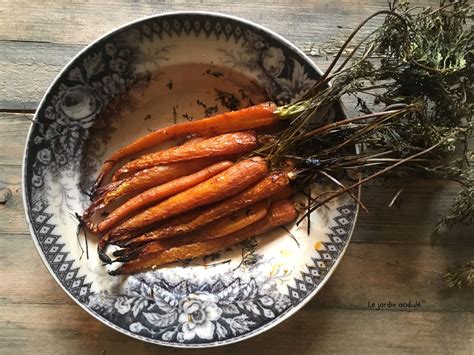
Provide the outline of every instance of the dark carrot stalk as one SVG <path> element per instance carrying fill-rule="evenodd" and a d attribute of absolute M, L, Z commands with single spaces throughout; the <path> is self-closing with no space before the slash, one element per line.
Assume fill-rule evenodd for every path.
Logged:
<path fill-rule="evenodd" d="M 175 261 L 209 255 L 232 246 L 252 237 L 260 235 L 278 226 L 294 221 L 297 217 L 297 212 L 292 202 L 287 200 L 282 200 L 272 204 L 266 216 L 260 220 L 238 231 L 227 236 L 215 239 L 200 241 L 176 247 L 163 251 L 147 255 L 135 260 L 126 263 L 119 268 L 109 272 L 111 275 L 134 274 L 161 266 Z"/>
<path fill-rule="evenodd" d="M 223 217 L 190 234 L 185 235 L 179 238 L 175 238 L 156 241 L 134 249 L 128 249 L 121 253 L 123 256 L 115 260 L 120 262 L 129 261 L 138 257 L 166 250 L 174 247 L 211 239 L 220 238 L 240 230 L 256 222 L 261 219 L 267 214 L 269 205 L 268 200 L 266 200 L 249 207 L 243 209 L 229 216 Z"/>
<path fill-rule="evenodd" d="M 161 239 L 174 237 L 183 234 L 188 233 L 229 214 L 258 202 L 282 191 L 288 187 L 289 180 L 286 174 L 281 172 L 275 172 L 261 180 L 253 186 L 238 194 L 205 209 L 195 218 L 187 223 L 164 226 L 153 231 L 133 239 L 129 238 L 116 242 L 117 245 L 130 247 L 140 245 L 152 241 Z"/>
<path fill-rule="evenodd" d="M 208 179 L 229 168 L 233 163 L 229 161 L 224 161 L 212 165 L 192 174 L 176 179 L 164 184 L 156 186 L 130 199 L 116 209 L 107 216 L 107 218 L 98 225 L 98 231 L 102 233 L 108 230 L 125 218 L 141 209 L 159 201 L 163 200 L 198 184 L 203 182 Z"/>
<path fill-rule="evenodd" d="M 138 139 L 132 143 L 122 148 L 109 157 L 102 167 L 94 185 L 93 191 L 98 187 L 105 176 L 119 161 L 134 154 L 157 145 L 163 142 L 193 134 L 206 135 L 214 135 L 231 132 L 253 129 L 260 127 L 271 125 L 279 120 L 274 113 L 276 109 L 276 105 L 272 103 L 263 103 L 248 108 L 237 111 L 225 113 L 208 118 L 179 124 L 163 128 L 148 134 Z"/>
<path fill-rule="evenodd" d="M 265 161 L 262 158 L 256 157 L 241 161 L 232 166 L 223 172 L 199 184 L 173 196 L 131 218 L 115 228 L 109 233 L 112 235 L 121 235 L 146 226 L 150 224 L 179 214 L 197 207 L 216 202 L 238 193 L 259 180 L 269 171 Z"/>
<path fill-rule="evenodd" d="M 182 161 L 195 160 L 193 159 L 219 157 L 245 153 L 249 152 L 257 147 L 257 137 L 255 132 L 249 131 L 237 132 L 224 134 L 197 142 L 174 147 L 161 151 L 145 155 L 126 164 L 114 174 L 113 179 L 115 181 L 121 178 L 124 174 L 131 173 L 161 164 L 167 164 Z"/>

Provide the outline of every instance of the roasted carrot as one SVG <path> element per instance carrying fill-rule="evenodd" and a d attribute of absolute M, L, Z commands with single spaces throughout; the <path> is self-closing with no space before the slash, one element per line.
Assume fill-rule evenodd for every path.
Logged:
<path fill-rule="evenodd" d="M 146 226 L 150 224 L 179 214 L 197 207 L 216 202 L 238 193 L 259 180 L 269 171 L 265 161 L 262 158 L 256 157 L 245 160 L 239 162 L 217 175 L 199 184 L 173 196 L 146 210 L 133 217 L 111 230 L 110 235 L 121 235 Z"/>
<path fill-rule="evenodd" d="M 180 214 L 170 218 L 158 223 L 153 229 L 173 226 L 190 222 L 200 215 L 204 207 L 201 206 L 185 213 Z M 109 243 L 118 246 L 123 246 L 130 238 L 134 237 L 126 234 L 121 236 L 116 237 Z M 114 256 L 121 256 L 131 251 L 133 249 L 124 247 L 124 248 L 116 250 L 113 253 Z M 142 234 L 138 233 L 136 234 L 139 236 Z M 145 243 L 141 243 L 141 245 Z"/>
<path fill-rule="evenodd" d="M 154 230 L 176 226 L 183 224 L 189 223 L 195 219 L 211 206 L 217 205 L 216 203 L 206 206 L 202 206 L 166 219 L 157 223 L 151 227 L 153 231 Z M 137 238 L 148 233 L 147 231 L 142 235 L 139 231 L 132 234 L 131 233 L 113 237 L 110 243 L 119 246 L 123 246 L 127 245 L 128 241 L 132 239 Z M 140 243 L 136 243 L 141 245 L 147 242 L 145 241 Z M 150 227 L 145 229 L 150 230 Z"/>
<path fill-rule="evenodd" d="M 209 159 L 198 160 L 200 159 L 191 161 L 187 164 L 183 162 L 173 164 L 159 165 L 152 168 L 141 171 L 126 179 L 119 181 L 112 182 L 104 186 L 96 188 L 94 192 L 94 197 L 97 196 L 103 195 L 114 190 L 125 182 L 134 178 L 139 178 L 144 179 L 139 181 L 146 185 L 143 188 L 151 187 L 188 174 L 197 171 L 206 166 L 211 165 L 212 161 L 208 162 Z M 192 137 L 181 144 L 182 146 L 204 140 L 206 138 L 197 136 L 196 137 Z M 200 166 L 195 170 L 193 170 L 193 164 Z M 201 163 L 204 165 L 201 166 L 195 163 Z M 184 172 L 180 173 L 182 169 Z M 188 171 L 190 168 L 192 171 Z M 142 188 L 142 186 L 138 187 Z"/>
<path fill-rule="evenodd" d="M 124 264 L 119 268 L 109 272 L 111 275 L 130 274 L 134 274 L 176 261 L 196 257 L 209 255 L 232 246 L 245 240 L 255 236 L 260 235 L 273 228 L 293 221 L 297 218 L 297 212 L 292 202 L 286 200 L 282 200 L 272 204 L 266 216 L 260 220 L 248 226 L 241 230 L 224 237 L 179 246 L 163 251 L 151 254 Z"/>
<path fill-rule="evenodd" d="M 290 185 L 287 185 L 284 187 L 279 191 L 278 191 L 272 195 L 270 200 L 271 202 L 275 202 L 281 200 L 288 199 L 292 198 L 294 194 L 294 190 L 293 189 Z"/>
<path fill-rule="evenodd" d="M 208 206 L 201 206 L 181 214 L 179 214 L 153 224 L 151 228 L 157 228 L 168 227 L 181 224 L 187 223 L 193 220 L 202 213 L 202 210 Z M 133 237 L 137 235 L 141 235 L 140 230 L 128 234 L 118 235 L 114 235 L 111 240 L 107 240 L 107 243 L 118 245 L 122 245 L 128 240 Z M 149 228 L 145 226 L 145 230 L 149 230 Z M 105 235 L 108 236 L 108 234 Z"/>
<path fill-rule="evenodd" d="M 105 207 L 120 197 L 156 186 L 198 171 L 210 165 L 219 159 L 197 159 L 192 161 L 175 163 L 167 165 L 160 165 L 138 172 L 131 176 L 123 180 L 112 182 L 102 187 L 96 191 L 96 197 L 89 208 L 84 214 L 84 216 L 89 216 L 97 210 Z"/>
<path fill-rule="evenodd" d="M 125 252 L 120 253 L 122 257 L 115 260 L 121 262 L 130 260 L 150 254 L 165 250 L 174 247 L 206 240 L 223 237 L 232 233 L 236 232 L 261 219 L 268 213 L 269 201 L 265 200 L 236 212 L 229 216 L 223 217 L 190 234 L 185 235 L 179 238 L 166 239 L 153 242 L 138 248 L 125 250 Z"/>
<path fill-rule="evenodd" d="M 275 172 L 260 181 L 253 186 L 238 194 L 220 202 L 203 210 L 196 218 L 191 221 L 186 223 L 160 227 L 153 231 L 132 239 L 123 240 L 117 244 L 123 246 L 135 246 L 152 241 L 161 239 L 174 237 L 181 234 L 188 233 L 229 214 L 246 207 L 280 192 L 288 186 L 289 180 L 286 174 L 279 172 Z"/>
<path fill-rule="evenodd" d="M 99 240 L 98 247 L 98 253 L 101 260 L 107 263 L 111 263 L 111 259 L 106 255 L 106 248 L 109 243 L 118 244 L 132 237 L 132 233 L 150 224 L 172 217 L 204 205 L 214 203 L 240 192 L 263 177 L 267 173 L 268 169 L 264 160 L 258 157 L 254 157 L 237 163 L 225 171 L 200 184 L 173 196 L 125 221 L 107 233 Z"/>
<path fill-rule="evenodd" d="M 93 191 L 99 186 L 106 174 L 108 174 L 115 164 L 124 158 L 136 153 L 152 147 L 163 142 L 185 136 L 190 134 L 211 135 L 247 130 L 270 125 L 278 121 L 277 116 L 273 114 L 277 106 L 273 103 L 264 103 L 237 111 L 225 113 L 208 118 L 169 126 L 150 133 L 136 140 L 130 144 L 122 148 L 110 156 L 101 169 L 94 185 Z"/>
<path fill-rule="evenodd" d="M 110 213 L 105 220 L 100 223 L 97 230 L 102 233 L 109 229 L 129 215 L 141 209 L 159 201 L 174 195 L 200 183 L 229 168 L 233 163 L 229 161 L 224 161 L 212 165 L 192 174 L 176 179 L 164 184 L 156 186 L 130 199 Z"/>
<path fill-rule="evenodd" d="M 224 134 L 197 142 L 171 148 L 161 151 L 145 155 L 126 164 L 115 173 L 113 177 L 114 181 L 120 179 L 124 174 L 131 173 L 161 164 L 167 164 L 181 161 L 185 161 L 203 158 L 209 158 L 226 156 L 245 153 L 257 148 L 257 137 L 255 132 L 249 131 L 244 132 L 237 132 Z"/>

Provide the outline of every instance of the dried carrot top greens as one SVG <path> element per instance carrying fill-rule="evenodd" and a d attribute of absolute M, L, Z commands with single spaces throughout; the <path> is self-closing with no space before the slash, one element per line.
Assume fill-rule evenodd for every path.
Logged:
<path fill-rule="evenodd" d="M 472 90 L 474 35 L 469 20 L 472 16 L 472 6 L 465 0 L 444 4 L 436 9 L 413 8 L 404 3 L 371 15 L 356 28 L 343 45 L 326 71 L 300 101 L 279 107 L 272 103 L 265 103 L 237 111 L 159 129 L 135 141 L 116 152 L 105 162 L 96 181 L 93 202 L 82 218 L 92 230 L 108 232 L 99 241 L 100 256 L 106 261 L 105 249 L 110 242 L 125 247 L 116 253 L 126 263 L 112 274 L 122 274 L 139 272 L 184 258 L 200 256 L 225 248 L 264 231 L 298 218 L 293 204 L 285 198 L 292 190 L 277 191 L 276 186 L 287 186 L 290 179 L 296 189 L 322 180 L 333 184 L 334 188 L 311 200 L 299 220 L 310 217 L 311 212 L 345 192 L 364 209 L 365 207 L 355 194 L 359 186 L 381 175 L 395 177 L 418 176 L 449 179 L 458 182 L 462 189 L 456 199 L 450 214 L 440 220 L 439 226 L 473 222 L 474 190 L 472 139 L 474 104 Z M 228 235 L 221 236 L 220 232 L 224 219 L 270 198 L 273 202 L 265 216 L 259 220 Z M 143 156 L 122 166 L 117 166 L 126 158 L 167 141 L 189 135 L 206 137 L 182 146 Z M 345 94 L 357 97 L 363 114 L 356 117 L 333 117 L 334 107 Z M 249 130 L 276 125 L 280 120 L 286 124 L 272 137 L 259 137 Z M 355 35 L 376 16 L 385 16 L 384 22 L 365 38 Z M 121 206 L 113 210 L 108 220 L 94 223 L 92 218 L 97 210 L 110 208 L 118 202 Z M 469 268 L 449 275 L 451 285 L 458 285 L 463 282 L 460 278 L 473 270 Z M 233 159 L 233 165 L 213 176 L 207 169 Z M 382 108 L 377 112 L 372 112 L 361 94 L 375 98 L 374 103 Z M 99 188 L 101 181 L 116 167 L 115 182 Z M 204 240 L 199 231 L 213 229 L 218 237 Z M 282 185 L 269 184 L 269 176 L 277 176 Z M 228 229 L 245 224 L 228 222 Z M 359 154 L 353 149 L 356 145 L 365 149 Z M 463 147 L 460 158 L 452 153 Z M 286 216 L 272 219 L 273 215 Z M 134 174 L 123 179 L 124 174 Z"/>

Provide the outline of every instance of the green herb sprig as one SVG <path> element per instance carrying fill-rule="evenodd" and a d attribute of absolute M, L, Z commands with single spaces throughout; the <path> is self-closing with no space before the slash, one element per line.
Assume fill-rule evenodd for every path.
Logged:
<path fill-rule="evenodd" d="M 473 7 L 464 0 L 447 2 L 442 1 L 438 9 L 410 7 L 406 1 L 374 14 L 364 21 L 349 37 L 327 70 L 303 100 L 280 108 L 277 114 L 290 123 L 278 139 L 269 141 L 258 152 L 277 165 L 287 158 L 297 163 L 296 178 L 304 184 L 323 179 L 335 184 L 337 189 L 313 198 L 304 217 L 308 218 L 312 211 L 344 193 L 348 193 L 364 208 L 353 192 L 362 184 L 381 175 L 392 177 L 415 176 L 446 179 L 458 182 L 461 188 L 448 214 L 438 221 L 436 229 L 449 228 L 458 223 L 472 224 L 474 213 L 474 181 L 472 144 L 474 104 L 474 54 Z M 331 107 L 347 95 L 356 97 L 364 115 L 330 123 Z M 358 40 L 353 50 L 342 62 L 341 55 L 368 21 L 378 16 L 386 16 L 381 26 L 364 38 Z M 450 270 L 448 285 L 472 285 L 473 261 L 457 271 Z M 346 187 L 342 182 L 343 178 L 356 176 L 360 178 Z M 372 112 L 368 106 L 382 107 L 379 112 Z M 460 281 L 467 274 L 471 281 Z M 354 146 L 361 151 L 356 153 Z"/>

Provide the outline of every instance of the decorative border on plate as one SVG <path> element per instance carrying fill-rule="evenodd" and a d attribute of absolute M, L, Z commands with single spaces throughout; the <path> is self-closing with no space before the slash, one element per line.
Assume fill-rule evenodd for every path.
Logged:
<path fill-rule="evenodd" d="M 31 212 L 32 225 L 37 235 L 39 244 L 45 257 L 61 284 L 84 306 L 118 330 L 161 344 L 174 345 L 195 345 L 224 344 L 229 341 L 244 337 L 255 332 L 259 332 L 282 319 L 284 315 L 303 303 L 326 277 L 347 245 L 356 214 L 356 206 L 352 204 L 337 208 L 340 215 L 333 219 L 334 224 L 330 227 L 332 233 L 328 234 L 329 242 L 322 242 L 323 248 L 315 252 L 315 256 L 311 259 L 314 263 L 307 266 L 309 272 L 301 272 L 300 277 L 295 277 L 294 281 L 297 287 L 288 286 L 288 298 L 291 304 L 282 308 L 273 307 L 275 300 L 268 304 L 261 303 L 263 299 L 269 296 L 259 295 L 259 288 L 254 279 L 241 287 L 253 289 L 258 303 L 251 302 L 251 308 L 244 311 L 250 316 L 253 312 L 252 308 L 266 306 L 262 308 L 262 314 L 241 320 L 236 329 L 229 327 L 233 319 L 229 318 L 227 328 L 223 327 L 223 323 L 211 323 L 218 326 L 219 331 L 211 333 L 208 339 L 196 339 L 195 335 L 189 338 L 189 332 L 178 331 L 177 324 L 168 330 L 170 325 L 162 323 L 159 317 L 143 317 L 142 312 L 144 304 L 137 313 L 127 299 L 122 296 L 114 297 L 112 304 L 121 308 L 129 306 L 123 314 L 132 313 L 126 316 L 127 322 L 120 322 L 120 327 L 110 313 L 110 309 L 91 307 L 90 297 L 101 296 L 90 291 L 92 283 L 85 283 L 85 275 L 80 276 L 79 268 L 73 268 L 73 261 L 68 260 L 69 252 L 63 250 L 64 244 L 59 242 L 60 236 L 53 233 L 56 225 L 49 223 L 52 215 L 46 212 L 47 204 L 43 201 L 37 201 L 32 205 Z M 242 290 L 234 290 L 234 285 L 241 285 L 241 280 L 237 278 L 225 286 L 220 280 L 213 284 L 207 284 L 200 285 L 187 282 L 174 285 L 168 284 L 165 280 L 155 286 L 167 294 L 171 295 L 170 290 L 177 287 L 181 288 L 185 287 L 197 291 L 199 297 L 214 297 L 231 292 L 237 292 L 236 297 Z M 140 288 L 145 287 L 152 295 L 155 284 L 147 285 L 143 283 Z M 175 323 L 179 316 L 183 314 L 183 309 L 175 309 Z M 152 319 L 157 323 L 153 325 L 144 325 L 144 321 Z M 190 301 L 183 297 L 179 302 L 183 304 Z M 227 307 L 237 307 L 234 303 L 227 303 Z M 235 331 L 234 336 L 228 337 L 223 336 L 231 333 Z M 221 306 L 216 299 L 213 306 Z M 193 301 L 207 302 L 207 299 Z M 165 299 L 156 299 L 163 303 Z M 210 291 L 216 290 L 215 294 Z"/>
<path fill-rule="evenodd" d="M 319 285 L 340 255 L 349 240 L 353 224 L 355 222 L 356 210 L 355 205 L 347 205 L 337 208 L 340 216 L 333 218 L 337 225 L 330 227 L 332 233 L 327 235 L 331 242 L 321 242 L 325 250 L 320 250 L 316 251 L 316 255 L 312 257 L 313 265 L 307 266 L 310 273 L 301 272 L 301 279 L 295 278 L 296 288 L 288 286 L 288 294 L 293 306 L 299 303 L 311 293 Z"/>
<path fill-rule="evenodd" d="M 58 279 L 69 292 L 81 303 L 86 304 L 91 294 L 91 283 L 85 283 L 85 275 L 79 277 L 79 268 L 73 268 L 74 260 L 68 260 L 69 252 L 63 251 L 65 245 L 59 242 L 61 236 L 52 233 L 56 225 L 48 223 L 53 215 L 45 212 L 48 206 L 45 201 L 38 201 L 32 204 L 30 217 L 37 239 L 45 258 L 48 262 Z"/>
<path fill-rule="evenodd" d="M 336 225 L 330 228 L 333 233 L 328 235 L 331 242 L 323 243 L 325 251 L 316 251 L 316 256 L 312 258 L 314 265 L 307 266 L 309 272 L 301 272 L 301 278 L 295 278 L 296 288 L 288 287 L 289 297 L 291 301 L 291 305 L 265 323 L 259 325 L 237 336 L 230 336 L 220 340 L 214 338 L 209 341 L 196 342 L 167 342 L 138 334 L 139 330 L 131 331 L 110 321 L 102 314 L 90 308 L 87 304 L 91 295 L 91 283 L 85 283 L 85 275 L 80 276 L 79 268 L 74 268 L 74 260 L 68 260 L 69 253 L 64 250 L 65 245 L 60 242 L 60 236 L 53 233 L 55 225 L 50 222 L 52 215 L 46 212 L 47 206 L 46 202 L 42 200 L 33 202 L 30 186 L 25 183 L 31 179 L 31 171 L 28 167 L 32 164 L 34 157 L 29 150 L 32 134 L 38 130 L 37 126 L 30 130 L 25 154 L 24 171 L 24 191 L 25 205 L 33 233 L 45 261 L 65 290 L 87 310 L 115 329 L 139 339 L 164 345 L 169 345 L 185 347 L 200 347 L 213 346 L 231 343 L 261 332 L 284 319 L 289 312 L 303 306 L 318 287 L 327 280 L 327 276 L 340 258 L 350 238 L 356 215 L 356 205 L 349 205 L 338 208 L 340 215 L 334 219 Z M 227 40 L 233 39 L 237 42 L 243 37 L 247 40 L 254 34 L 263 34 L 270 44 L 285 47 L 299 56 L 298 60 L 305 56 L 289 43 L 269 31 L 248 22 L 230 17 L 210 14 L 182 14 L 174 14 L 179 17 L 185 16 L 191 20 L 184 20 L 182 26 L 178 20 L 170 21 L 159 19 L 163 25 L 159 25 L 156 17 L 146 19 L 124 27 L 100 39 L 80 53 L 66 68 L 60 76 L 67 72 L 82 59 L 84 54 L 99 47 L 116 36 L 124 33 L 135 27 L 143 38 L 152 39 L 154 35 L 160 38 L 166 33 L 169 37 L 175 34 L 179 36 L 183 31 L 188 35 L 192 32 L 198 37 L 202 32 L 208 37 L 214 33 L 216 37 L 225 36 Z M 57 90 L 60 81 L 57 79 L 51 86 L 40 105 L 41 111 L 37 111 L 37 117 L 43 115 L 45 104 Z M 202 21 L 204 25 L 198 25 L 198 20 Z M 310 64 L 309 59 L 305 64 Z"/>
<path fill-rule="evenodd" d="M 204 20 L 201 16 L 186 15 L 186 18 L 182 22 L 175 18 L 171 21 L 164 20 L 160 23 L 156 22 L 151 23 L 145 22 L 141 28 L 141 35 L 149 40 L 153 40 L 153 36 L 155 35 L 162 39 L 165 34 L 169 37 L 175 35 L 180 36 L 184 32 L 188 37 L 192 32 L 197 37 L 204 33 L 207 39 L 214 34 L 218 40 L 222 36 L 224 36 L 228 42 L 231 38 L 237 43 L 241 38 L 245 38 L 245 34 L 242 29 L 243 24 L 233 23 L 228 23 L 228 19 L 214 18 L 210 17 Z M 247 37 L 252 33 L 247 31 Z M 226 21 L 225 25 L 221 24 Z"/>

